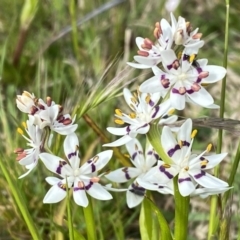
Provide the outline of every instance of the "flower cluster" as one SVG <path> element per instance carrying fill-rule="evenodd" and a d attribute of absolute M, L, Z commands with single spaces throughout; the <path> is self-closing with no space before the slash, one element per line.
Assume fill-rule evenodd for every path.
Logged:
<path fill-rule="evenodd" d="M 124 89 L 123 93 L 125 100 L 132 111 L 126 115 L 121 109 L 115 109 L 115 123 L 124 126 L 120 128 L 110 127 L 106 129 L 111 133 L 122 137 L 114 142 L 103 145 L 111 147 L 125 144 L 130 156 L 130 160 L 134 167 L 124 167 L 106 174 L 106 178 L 117 183 L 132 181 L 127 191 L 127 203 L 130 208 L 137 205 L 143 200 L 146 190 L 157 191 L 163 194 L 174 194 L 173 178 L 178 178 L 178 190 L 182 196 L 192 196 L 199 195 L 203 197 L 224 192 L 229 189 L 228 183 L 221 180 L 211 175 L 208 171 L 216 166 L 226 157 L 227 153 L 215 154 L 210 154 L 211 144 L 200 154 L 192 154 L 192 146 L 196 131 L 192 129 L 192 120 L 188 118 L 179 129 L 172 129 L 168 126 L 162 126 L 174 123 L 177 119 L 177 115 L 171 115 L 174 109 L 183 110 L 186 106 L 186 102 L 199 105 L 208 108 L 218 108 L 212 97 L 203 86 L 220 80 L 226 75 L 226 69 L 220 66 L 208 65 L 206 59 L 197 59 L 198 50 L 205 44 L 198 29 L 193 30 L 191 24 L 181 17 L 177 20 L 171 13 L 171 25 L 164 19 L 156 23 L 154 31 L 155 43 L 148 38 L 136 37 L 136 43 L 139 49 L 138 55 L 134 57 L 135 63 L 128 63 L 131 67 L 143 69 L 151 68 L 154 76 L 142 83 L 136 93 L 132 94 L 128 89 Z M 136 138 L 138 134 L 146 134 L 149 138 L 152 125 L 157 125 L 161 134 L 158 139 L 154 138 L 154 145 L 163 150 L 157 152 L 151 145 L 152 137 L 146 149 L 144 158 L 142 146 Z M 115 189 L 109 185 L 109 190 L 116 191 L 122 191 L 125 189 Z"/>

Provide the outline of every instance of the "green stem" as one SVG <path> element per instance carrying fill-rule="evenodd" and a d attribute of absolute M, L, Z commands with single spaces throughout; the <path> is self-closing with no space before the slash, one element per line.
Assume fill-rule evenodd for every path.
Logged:
<path fill-rule="evenodd" d="M 228 182 L 229 186 L 232 186 L 234 181 L 235 176 L 239 165 L 240 157 L 240 140 L 239 142 L 237 152 L 235 156 L 234 160 L 230 173 L 230 178 L 229 176 Z M 229 197 L 231 189 L 229 190 L 224 194 L 223 201 L 223 207 L 224 207 Z"/>
<path fill-rule="evenodd" d="M 148 203 L 151 205 L 152 211 L 153 209 L 156 215 L 157 215 L 158 221 L 160 228 L 160 239 L 168 240 L 172 240 L 174 238 L 172 238 L 170 229 L 166 220 L 161 212 L 158 208 L 150 198 L 146 197 L 145 200 L 149 202 Z"/>
<path fill-rule="evenodd" d="M 208 240 L 210 240 L 214 235 L 217 228 L 216 223 L 219 221 L 216 221 L 216 213 L 217 205 L 218 199 L 217 201 L 217 196 L 212 196 L 211 199 L 210 215 L 209 219 L 209 223 Z M 228 49 L 229 29 L 229 0 L 226 0 L 226 12 L 225 33 L 224 54 L 223 63 L 223 67 L 227 68 L 227 64 L 228 58 L 227 60 Z M 220 112 L 220 118 L 224 118 L 225 106 L 225 101 L 226 81 L 226 75 L 222 81 L 221 95 Z M 220 129 L 218 133 L 217 153 L 221 153 L 222 143 L 222 130 Z M 218 165 L 214 170 L 214 174 L 217 178 L 219 176 L 220 166 Z"/>
<path fill-rule="evenodd" d="M 94 217 L 93 209 L 92 205 L 92 201 L 90 197 L 88 197 L 89 203 L 87 207 L 83 209 L 87 231 L 88 240 L 97 240 L 96 231 L 96 227 Z"/>
<path fill-rule="evenodd" d="M 147 133 L 147 137 L 149 141 L 155 150 L 159 155 L 160 157 L 165 163 L 170 164 L 172 163 L 171 159 L 165 152 L 162 146 L 161 141 L 161 132 L 160 132 L 157 124 L 152 124 L 151 123 L 149 132 Z"/>
<path fill-rule="evenodd" d="M 21 213 L 31 234 L 33 240 L 37 240 L 41 239 L 40 235 L 28 210 L 23 200 L 24 199 L 20 191 L 15 179 L 11 176 L 10 176 L 9 172 L 5 167 L 2 160 L 0 160 L 0 166 L 3 173 L 6 179 L 11 190 L 11 192 Z"/>
<path fill-rule="evenodd" d="M 67 198 L 67 208 L 68 222 L 69 234 L 69 238 L 70 240 L 74 240 L 74 235 L 73 224 L 72 220 L 71 207 L 71 201 L 68 185 L 67 179 L 66 177 L 66 182 Z"/>
<path fill-rule="evenodd" d="M 175 207 L 175 224 L 174 239 L 179 240 L 183 240 L 187 239 L 188 222 L 189 208 L 190 198 L 189 196 L 185 197 L 182 196 L 179 191 L 178 186 L 178 176 L 176 176 L 173 181 L 174 181 L 174 187 Z"/>

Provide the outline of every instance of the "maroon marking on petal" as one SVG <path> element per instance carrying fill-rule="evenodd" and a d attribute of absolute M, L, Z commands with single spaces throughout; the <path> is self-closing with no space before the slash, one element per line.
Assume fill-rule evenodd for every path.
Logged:
<path fill-rule="evenodd" d="M 67 164 L 65 161 L 59 161 L 59 164 L 56 170 L 56 173 L 61 174 L 61 170 L 63 166 Z"/>
<path fill-rule="evenodd" d="M 72 159 L 70 158 L 77 155 L 76 151 L 68 154 L 68 159 Z"/>
<path fill-rule="evenodd" d="M 203 71 L 201 67 L 197 67 L 196 69 L 199 74 Z"/>
<path fill-rule="evenodd" d="M 123 168 L 122 170 L 125 174 L 125 178 L 128 180 L 132 179 L 131 178 L 128 172 L 128 168 L 126 167 L 127 168 Z"/>
<path fill-rule="evenodd" d="M 93 182 L 91 180 L 88 185 L 85 185 L 85 190 L 89 190 L 93 184 Z"/>
<path fill-rule="evenodd" d="M 191 94 L 195 92 L 191 89 L 190 89 L 186 91 L 188 94 Z"/>
<path fill-rule="evenodd" d="M 180 147 L 178 143 L 176 146 L 175 144 L 175 147 L 169 150 L 167 153 L 169 157 L 172 157 L 175 152 L 180 149 Z"/>
<path fill-rule="evenodd" d="M 165 78 L 165 74 L 161 75 L 161 80 L 164 80 Z"/>
<path fill-rule="evenodd" d="M 182 60 L 184 61 L 189 60 L 189 55 L 183 54 Z"/>
<path fill-rule="evenodd" d="M 144 196 L 145 192 L 145 189 L 144 188 L 139 186 L 139 185 L 133 183 L 131 186 L 133 188 L 129 190 L 131 192 L 139 196 Z"/>
<path fill-rule="evenodd" d="M 159 168 L 160 172 L 162 172 L 170 179 L 174 178 L 173 177 L 173 175 L 167 171 L 166 170 L 166 169 L 162 164 Z"/>
<path fill-rule="evenodd" d="M 150 99 L 149 104 L 152 108 L 153 107 L 155 103 Z"/>
<path fill-rule="evenodd" d="M 201 158 L 200 156 L 200 159 L 201 161 L 206 159 L 202 156 Z"/>
<path fill-rule="evenodd" d="M 206 172 L 205 171 L 201 171 L 201 173 L 194 175 L 194 178 L 198 179 L 206 175 Z"/>
<path fill-rule="evenodd" d="M 190 145 L 190 143 L 186 141 L 182 141 L 181 140 L 182 146 L 186 146 L 189 147 Z"/>
<path fill-rule="evenodd" d="M 147 127 L 149 124 L 147 123 L 142 126 L 136 129 L 137 130 L 141 128 Z"/>
<path fill-rule="evenodd" d="M 66 191 L 66 184 L 65 186 L 62 182 L 58 182 L 57 186 L 61 189 L 65 191 Z"/>
<path fill-rule="evenodd" d="M 129 125 L 128 127 L 127 125 L 126 132 L 127 130 L 127 134 L 129 134 L 131 130 Z"/>
<path fill-rule="evenodd" d="M 132 156 L 132 160 L 134 160 L 137 155 L 137 152 L 134 152 Z"/>
<path fill-rule="evenodd" d="M 154 111 L 153 115 L 150 117 L 155 118 L 160 109 L 160 106 L 158 105 L 154 107 L 155 113 Z"/>
<path fill-rule="evenodd" d="M 94 160 L 88 160 L 87 163 L 90 164 L 91 164 L 92 172 L 95 172 L 96 171 L 96 167 L 93 161 Z"/>
<path fill-rule="evenodd" d="M 186 177 L 188 178 L 180 178 L 178 179 L 178 183 L 181 183 L 187 181 L 192 181 L 190 177 Z"/>

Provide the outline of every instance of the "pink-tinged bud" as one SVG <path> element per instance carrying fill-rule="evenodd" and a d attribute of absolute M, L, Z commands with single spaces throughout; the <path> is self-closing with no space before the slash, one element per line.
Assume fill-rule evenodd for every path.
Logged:
<path fill-rule="evenodd" d="M 156 22 L 155 24 L 155 28 L 153 34 L 155 37 L 155 38 L 159 39 L 159 38 L 162 33 L 161 27 L 159 22 Z"/>
<path fill-rule="evenodd" d="M 72 123 L 72 120 L 68 118 L 69 119 L 65 119 L 62 123 L 65 125 L 68 125 Z"/>
<path fill-rule="evenodd" d="M 197 83 L 193 83 L 193 86 L 192 84 L 191 88 L 194 92 L 198 92 L 201 88 Z"/>
<path fill-rule="evenodd" d="M 148 52 L 139 50 L 137 53 L 138 53 L 138 55 L 146 57 L 150 56 L 149 55 L 149 53 Z"/>
<path fill-rule="evenodd" d="M 168 88 L 170 84 L 170 83 L 169 79 L 162 79 L 161 81 L 162 85 L 164 88 Z"/>
<path fill-rule="evenodd" d="M 27 155 L 25 151 L 19 154 L 18 155 L 16 159 L 18 161 L 23 160 L 21 159 L 25 158 Z"/>
<path fill-rule="evenodd" d="M 25 150 L 22 148 L 18 148 L 14 150 L 15 155 L 16 154 L 19 154 L 23 152 Z"/>
<path fill-rule="evenodd" d="M 83 181 L 79 181 L 78 184 L 79 189 L 80 188 L 84 188 L 84 182 Z"/>
<path fill-rule="evenodd" d="M 100 179 L 99 177 L 94 177 L 90 179 L 92 181 L 90 182 L 97 183 L 101 180 Z"/>
<path fill-rule="evenodd" d="M 205 71 L 204 71 L 200 73 L 198 77 L 201 79 L 205 78 L 209 76 L 209 72 Z"/>
<path fill-rule="evenodd" d="M 202 37 L 202 33 L 198 33 L 194 35 L 193 34 L 192 39 L 200 39 Z"/>
<path fill-rule="evenodd" d="M 179 90 L 179 94 L 184 95 L 186 92 L 186 88 L 184 87 L 180 87 Z"/>
<path fill-rule="evenodd" d="M 143 44 L 142 43 L 141 47 L 146 50 L 151 50 L 152 48 L 153 43 L 150 39 L 146 38 L 145 37 Z"/>
<path fill-rule="evenodd" d="M 33 115 L 38 111 L 38 108 L 36 106 L 32 106 L 30 110 L 30 114 Z"/>
<path fill-rule="evenodd" d="M 172 64 L 172 69 L 173 67 L 176 71 L 178 69 L 180 65 L 178 60 L 175 60 Z"/>
<path fill-rule="evenodd" d="M 48 96 L 46 99 L 47 106 L 50 107 L 52 103 L 52 101 L 51 97 Z"/>

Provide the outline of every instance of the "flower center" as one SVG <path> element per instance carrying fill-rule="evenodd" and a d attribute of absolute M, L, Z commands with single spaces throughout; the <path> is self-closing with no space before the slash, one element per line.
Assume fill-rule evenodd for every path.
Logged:
<path fill-rule="evenodd" d="M 185 81 L 187 77 L 188 76 L 184 73 L 180 73 L 182 74 L 178 75 L 178 77 L 177 77 L 179 81 Z"/>

